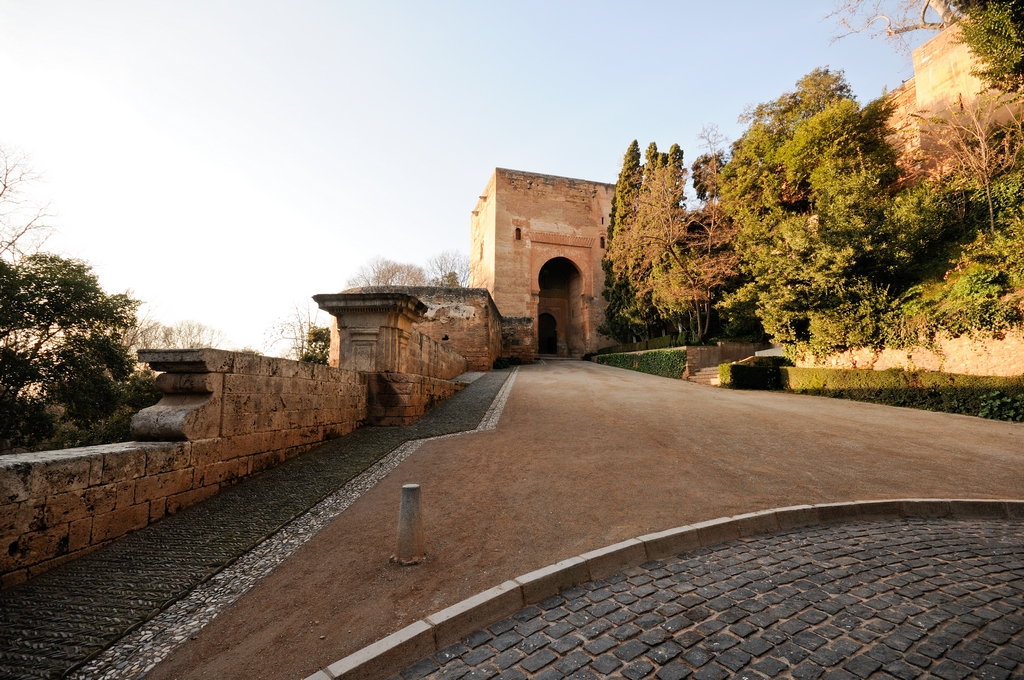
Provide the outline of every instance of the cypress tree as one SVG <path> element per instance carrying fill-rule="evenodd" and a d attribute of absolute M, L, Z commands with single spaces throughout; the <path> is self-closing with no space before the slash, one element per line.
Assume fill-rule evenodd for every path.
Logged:
<path fill-rule="evenodd" d="M 629 342 L 636 336 L 650 336 L 650 327 L 658 321 L 653 304 L 638 303 L 636 293 L 628 278 L 615 275 L 607 249 L 602 264 L 605 274 L 605 286 L 603 295 L 608 302 L 605 312 L 605 321 L 599 331 L 622 342 Z M 633 140 L 626 151 L 613 198 L 610 221 L 607 231 L 607 247 L 610 248 L 617 227 L 629 219 L 635 208 L 635 202 L 642 185 L 641 156 L 637 140 Z M 652 143 L 648 148 L 648 163 L 652 154 L 658 158 L 657 146 Z"/>

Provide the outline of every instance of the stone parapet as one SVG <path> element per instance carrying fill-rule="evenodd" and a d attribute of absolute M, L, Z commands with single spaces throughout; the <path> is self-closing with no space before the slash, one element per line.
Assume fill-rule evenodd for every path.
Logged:
<path fill-rule="evenodd" d="M 357 372 L 289 360 L 208 349 L 139 351 L 140 359 L 163 373 L 157 377 L 157 386 L 165 395 L 159 403 L 137 414 L 131 426 L 135 442 L 0 457 L 0 575 L 4 587 L 13 585 L 212 495 L 246 477 L 275 466 L 321 442 L 350 432 L 367 420 L 367 377 Z"/>
<path fill-rule="evenodd" d="M 384 426 L 402 426 L 411 424 L 438 403 L 450 397 L 463 388 L 466 384 L 419 375 L 392 373 L 368 373 L 368 407 L 367 420 L 369 424 Z"/>
<path fill-rule="evenodd" d="M 501 325 L 502 345 L 502 356 L 518 358 L 523 364 L 531 364 L 535 361 L 537 350 L 536 336 L 537 332 L 533 317 L 526 316 L 524 317 L 503 317 Z"/>

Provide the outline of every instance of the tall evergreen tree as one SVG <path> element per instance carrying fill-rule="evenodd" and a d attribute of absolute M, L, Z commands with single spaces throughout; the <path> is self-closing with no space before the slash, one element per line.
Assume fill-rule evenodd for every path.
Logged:
<path fill-rule="evenodd" d="M 653 303 L 644 305 L 638 302 L 635 290 L 627 277 L 616 275 L 606 251 L 602 264 L 605 274 L 605 286 L 603 294 L 608 303 L 605 312 L 605 320 L 600 329 L 602 333 L 622 342 L 628 342 L 637 336 L 650 336 L 650 328 L 659 322 Z M 613 198 L 610 221 L 607 231 L 607 246 L 610 248 L 617 226 L 626 222 L 635 211 L 636 201 L 642 186 L 641 156 L 637 140 L 633 140 L 626 151 Z M 648 149 L 648 154 L 658 155 L 657 148 L 653 143 Z"/>

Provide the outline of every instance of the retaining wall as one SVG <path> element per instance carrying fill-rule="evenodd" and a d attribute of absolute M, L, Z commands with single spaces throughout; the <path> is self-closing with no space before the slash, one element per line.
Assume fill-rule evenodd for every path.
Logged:
<path fill-rule="evenodd" d="M 882 370 L 891 369 L 938 371 L 970 375 L 1012 376 L 1024 374 L 1024 333 L 1018 331 L 1006 332 L 1001 338 L 972 338 L 968 336 L 954 338 L 938 336 L 933 347 L 916 347 L 908 349 L 855 348 L 829 357 L 804 356 L 795 362 L 798 367 L 809 368 L 873 369 Z"/>

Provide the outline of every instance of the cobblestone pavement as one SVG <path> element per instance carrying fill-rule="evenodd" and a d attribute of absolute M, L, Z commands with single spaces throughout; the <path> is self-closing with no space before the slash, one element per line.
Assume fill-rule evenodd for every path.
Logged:
<path fill-rule="evenodd" d="M 469 680 L 584 679 L 607 677 L 708 680 L 782 678 L 837 680 L 934 677 L 944 680 L 1024 678 L 1024 522 L 954 520 L 907 520 L 858 523 L 798 530 L 737 541 L 625 570 L 613 577 L 575 587 L 476 633 L 401 672 L 401 679 Z"/>
<path fill-rule="evenodd" d="M 25 584 L 0 593 L 0 678 L 58 678 L 70 672 L 213 576 L 405 442 L 475 429 L 492 413 L 491 406 L 510 373 L 498 370 L 484 375 L 416 423 L 404 428 L 363 428 L 303 454 L 281 466 L 246 481 L 206 501 L 127 536 L 94 553 L 46 573 Z"/>

